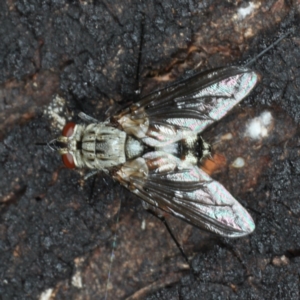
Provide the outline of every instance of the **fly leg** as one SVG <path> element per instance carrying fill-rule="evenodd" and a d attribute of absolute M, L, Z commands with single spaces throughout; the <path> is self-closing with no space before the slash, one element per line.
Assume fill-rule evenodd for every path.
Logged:
<path fill-rule="evenodd" d="M 189 260 L 183 249 L 181 245 L 178 241 L 172 230 L 163 214 L 165 213 L 160 209 L 157 208 L 152 205 L 149 204 L 144 201 L 142 201 L 143 208 L 152 215 L 159 219 L 165 226 L 168 232 L 179 250 L 181 254 L 189 266 L 191 270 L 193 270 Z"/>

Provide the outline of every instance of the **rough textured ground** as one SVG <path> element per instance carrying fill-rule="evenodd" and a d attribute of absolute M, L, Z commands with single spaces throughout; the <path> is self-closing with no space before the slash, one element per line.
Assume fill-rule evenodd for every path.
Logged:
<path fill-rule="evenodd" d="M 269 1 L 259 4 L 237 1 L 129 1 L 72 1 L 0 0 L 0 203 L 0 289 L 1 299 L 79 299 L 104 299 L 107 290 L 107 299 L 236 299 L 299 299 L 300 239 L 300 131 L 300 70 L 299 1 Z M 256 230 L 251 236 L 235 240 L 220 238 L 201 231 L 173 218 L 169 221 L 191 262 L 191 270 L 161 222 L 143 210 L 139 200 L 103 174 L 83 182 L 83 173 L 64 169 L 57 154 L 46 148 L 35 146 L 36 142 L 50 141 L 58 134 L 61 124 L 49 116 L 49 106 L 58 94 L 64 99 L 63 114 L 76 120 L 77 112 L 82 111 L 104 120 L 106 110 L 114 104 L 123 105 L 135 101 L 137 89 L 145 94 L 198 71 L 229 65 L 243 65 L 290 29 L 295 29 L 272 49 L 250 65 L 263 76 L 254 92 L 228 116 L 205 132 L 204 137 L 214 145 L 215 165 L 204 165 L 250 212 L 256 222 Z M 263 114 L 271 114 L 271 122 L 264 124 L 264 134 L 252 140 L 247 134 L 252 122 L 261 122 Z M 114 233 L 118 226 L 115 256 L 108 286 L 107 279 Z M 236 168 L 234 163 L 237 157 L 244 159 L 244 167 Z M 121 199 L 122 205 L 119 224 L 115 223 Z"/>

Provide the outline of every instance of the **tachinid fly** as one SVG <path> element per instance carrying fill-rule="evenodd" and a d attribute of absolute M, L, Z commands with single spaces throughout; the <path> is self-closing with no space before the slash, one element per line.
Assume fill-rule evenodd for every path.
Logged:
<path fill-rule="evenodd" d="M 92 124 L 82 125 L 71 123 L 66 124 L 62 134 L 55 142 L 59 147 L 59 151 L 62 156 L 64 164 L 69 168 L 88 168 L 94 172 L 103 171 L 109 174 L 116 180 L 151 206 L 158 207 L 196 226 L 226 237 L 240 237 L 251 233 L 254 229 L 255 225 L 250 215 L 231 195 L 222 185 L 211 178 L 202 170 L 198 166 L 204 158 L 210 155 L 210 145 L 203 140 L 200 134 L 206 127 L 220 119 L 240 101 L 249 94 L 258 81 L 258 74 L 246 68 L 238 67 L 227 67 L 199 74 L 177 84 L 151 94 L 104 122 L 100 122 L 81 113 L 80 117 Z"/>

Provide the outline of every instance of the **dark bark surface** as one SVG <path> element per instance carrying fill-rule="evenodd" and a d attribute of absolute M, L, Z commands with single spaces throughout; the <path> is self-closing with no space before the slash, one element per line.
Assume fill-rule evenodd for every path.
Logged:
<path fill-rule="evenodd" d="M 237 1 L 114 1 L 2 0 L 0 4 L 0 177 L 1 220 L 0 225 L 0 294 L 3 299 L 51 299 L 104 299 L 107 291 L 107 299 L 243 299 L 300 299 L 300 239 L 300 68 L 299 1 L 269 1 L 259 4 Z M 275 46 L 252 64 L 251 68 L 261 73 L 261 80 L 254 92 L 227 116 L 204 133 L 204 138 L 214 146 L 214 163 L 203 166 L 245 206 L 255 220 L 256 230 L 251 236 L 233 240 L 217 237 L 199 230 L 172 217 L 168 220 L 191 263 L 192 270 L 185 261 L 162 223 L 143 209 L 139 200 L 104 174 L 83 181 L 84 171 L 74 171 L 63 168 L 58 154 L 34 143 L 50 141 L 58 135 L 64 119 L 56 118 L 54 104 L 61 103 L 61 118 L 77 120 L 77 113 L 82 111 L 104 121 L 106 110 L 114 104 L 123 105 L 136 100 L 136 91 L 140 89 L 143 95 L 181 78 L 189 77 L 194 72 L 229 65 L 243 65 L 288 31 L 292 31 Z M 247 133 L 253 123 L 264 128 L 256 139 L 251 139 Z M 117 231 L 115 254 L 108 285 L 107 281 L 116 227 Z M 246 164 L 241 168 L 236 168 L 236 158 L 242 158 Z M 271 114 L 270 123 L 264 124 L 263 117 Z M 119 223 L 115 224 L 121 202 Z"/>

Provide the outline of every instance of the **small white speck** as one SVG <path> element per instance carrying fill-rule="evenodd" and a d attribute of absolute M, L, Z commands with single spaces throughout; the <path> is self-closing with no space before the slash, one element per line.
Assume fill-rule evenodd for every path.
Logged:
<path fill-rule="evenodd" d="M 146 223 L 145 219 L 143 219 L 141 225 L 141 229 L 144 230 L 146 229 Z"/>
<path fill-rule="evenodd" d="M 44 109 L 44 114 L 47 115 L 50 120 L 52 120 L 53 126 L 60 130 L 62 130 L 65 124 L 66 124 L 66 120 L 64 117 L 60 116 L 60 114 L 63 110 L 63 106 L 64 107 L 66 103 L 64 99 L 58 95 L 56 95 L 53 99 L 51 103 Z"/>
<path fill-rule="evenodd" d="M 262 113 L 260 117 L 262 121 L 262 122 L 265 126 L 269 126 L 272 120 L 272 116 L 270 112 L 266 111 Z"/>
<path fill-rule="evenodd" d="M 232 167 L 237 168 L 241 168 L 245 166 L 245 160 L 243 158 L 239 157 L 237 158 L 236 158 L 232 164 Z"/>
<path fill-rule="evenodd" d="M 82 280 L 81 273 L 79 271 L 75 271 L 77 272 L 73 275 L 72 280 L 72 285 L 78 288 L 82 288 Z"/>
<path fill-rule="evenodd" d="M 51 288 L 49 289 L 48 289 L 43 292 L 42 293 L 40 296 L 39 300 L 49 300 L 52 294 L 53 289 Z"/>
<path fill-rule="evenodd" d="M 233 137 L 234 136 L 230 133 L 228 133 L 224 135 L 221 137 L 221 140 L 231 140 Z"/>
<path fill-rule="evenodd" d="M 239 8 L 238 11 L 238 17 L 239 19 L 243 19 L 248 15 L 249 15 L 253 12 L 255 7 L 254 3 L 250 2 L 249 1 L 249 5 L 247 7 Z"/>
<path fill-rule="evenodd" d="M 272 259 L 272 264 L 276 266 L 284 266 L 289 264 L 290 262 L 289 258 L 284 255 L 280 256 L 282 257 L 276 256 Z"/>
<path fill-rule="evenodd" d="M 250 137 L 253 139 L 260 139 L 268 136 L 269 132 L 269 128 L 272 123 L 273 118 L 270 112 L 266 111 L 260 114 L 260 116 L 253 119 L 247 124 L 246 129 L 245 135 Z"/>
<path fill-rule="evenodd" d="M 107 286 L 107 290 L 112 290 L 113 288 L 113 286 L 111 282 L 108 282 Z"/>

